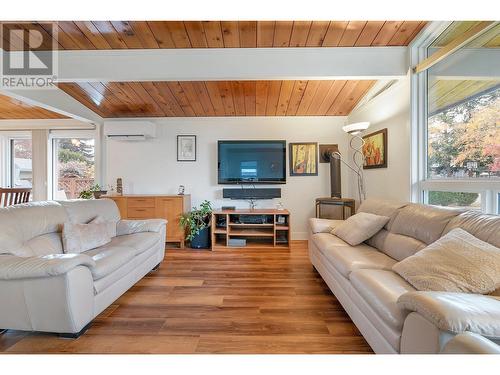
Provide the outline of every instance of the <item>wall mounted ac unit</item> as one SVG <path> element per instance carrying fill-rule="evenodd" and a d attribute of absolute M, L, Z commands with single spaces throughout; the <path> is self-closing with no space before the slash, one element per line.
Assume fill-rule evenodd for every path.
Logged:
<path fill-rule="evenodd" d="M 149 121 L 110 121 L 108 122 L 104 122 L 104 134 L 108 140 L 125 141 L 145 141 L 156 137 L 156 124 Z"/>

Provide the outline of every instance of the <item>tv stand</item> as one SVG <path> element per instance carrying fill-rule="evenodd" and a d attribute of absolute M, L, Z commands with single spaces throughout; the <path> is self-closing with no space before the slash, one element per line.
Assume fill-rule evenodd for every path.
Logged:
<path fill-rule="evenodd" d="M 213 211 L 212 216 L 211 234 L 212 240 L 212 250 L 234 249 L 241 248 L 290 249 L 290 213 L 288 210 L 266 209 L 255 209 L 253 210 L 225 210 Z M 230 245 L 231 239 L 244 240 L 245 244 Z"/>

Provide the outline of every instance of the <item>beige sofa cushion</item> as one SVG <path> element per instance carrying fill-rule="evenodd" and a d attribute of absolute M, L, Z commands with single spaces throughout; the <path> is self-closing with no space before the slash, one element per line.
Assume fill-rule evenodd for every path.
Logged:
<path fill-rule="evenodd" d="M 318 218 L 310 218 L 309 221 L 309 225 L 312 233 L 329 233 L 335 228 L 339 225 L 343 223 L 343 220 L 334 220 Z"/>
<path fill-rule="evenodd" d="M 355 270 L 348 276 L 355 290 L 359 293 L 382 320 L 394 329 L 399 331 L 402 330 L 404 321 L 409 312 L 397 304 L 398 298 L 404 293 L 415 290 L 409 283 L 392 271 L 383 270 L 362 269 Z"/>
<path fill-rule="evenodd" d="M 111 239 L 106 222 L 99 217 L 87 224 L 76 224 L 68 222 L 63 225 L 62 237 L 64 252 L 68 254 L 71 253 L 80 253 L 103 246 L 111 241 Z"/>
<path fill-rule="evenodd" d="M 404 207 L 409 203 L 405 203 L 394 201 L 378 199 L 370 198 L 363 201 L 358 209 L 357 213 L 363 212 L 375 214 L 381 216 L 386 216 L 390 218 L 389 222 L 385 225 L 385 229 L 390 230 L 393 222 L 396 217 L 398 213 L 400 208 Z"/>
<path fill-rule="evenodd" d="M 398 234 L 392 233 L 384 229 L 383 229 L 367 241 L 368 244 L 378 249 L 396 260 L 400 261 L 416 253 L 427 246 L 426 244 L 414 238 Z"/>
<path fill-rule="evenodd" d="M 419 240 L 427 244 L 434 242 L 442 235 L 443 231 L 450 220 L 462 212 L 462 211 L 420 204 L 414 204 L 412 203 L 400 209 L 393 223 L 390 231 L 394 233 L 409 236 Z"/>
<path fill-rule="evenodd" d="M 326 233 L 319 233 L 311 236 L 311 239 L 321 252 L 326 259 L 331 263 L 334 268 L 347 278 L 352 271 L 358 269 L 381 269 L 390 270 L 396 261 L 370 246 L 365 244 L 361 244 L 356 246 L 351 246 L 334 235 Z"/>
<path fill-rule="evenodd" d="M 34 251 L 33 247 L 29 245 L 30 241 L 40 236 L 44 236 L 51 233 L 61 232 L 62 225 L 67 219 L 67 215 L 65 209 L 59 204 L 55 202 L 32 202 L 24 204 L 11 206 L 10 207 L 0 208 L 0 254 L 10 254 L 22 257 L 26 257 L 42 255 L 46 255 L 42 250 L 38 251 Z"/>
<path fill-rule="evenodd" d="M 90 267 L 91 272 L 94 280 L 100 279 L 110 274 L 131 260 L 136 255 L 132 248 L 107 245 L 102 247 L 87 251 L 83 254 L 90 256 L 94 260 L 96 264 L 94 267 Z"/>
<path fill-rule="evenodd" d="M 132 248 L 134 250 L 134 254 L 137 255 L 149 249 L 160 241 L 161 237 L 159 233 L 153 232 L 143 232 L 139 233 L 117 236 L 112 239 L 110 244 L 111 246 L 126 247 Z"/>
<path fill-rule="evenodd" d="M 396 264 L 393 269 L 417 289 L 423 291 L 439 291 L 477 293 L 484 294 L 489 293 L 500 287 L 500 249 L 492 245 L 478 239 L 462 229 L 456 228 L 435 242 L 416 254 Z"/>
<path fill-rule="evenodd" d="M 461 228 L 476 237 L 495 246 L 500 248 L 500 215 L 490 215 L 475 211 L 467 211 L 457 216 L 450 221 L 444 230 L 443 235 L 455 228 Z"/>
<path fill-rule="evenodd" d="M 102 218 L 107 223 L 110 236 L 112 237 L 116 236 L 116 226 L 121 217 L 116 203 L 110 199 L 99 199 L 97 200 L 93 199 L 89 200 L 80 199 L 74 200 L 58 201 L 66 210 L 70 222 L 76 224 L 83 224 L 88 223 L 98 216 Z"/>
<path fill-rule="evenodd" d="M 417 312 L 442 330 L 457 333 L 468 331 L 476 333 L 493 338 L 500 338 L 500 298 L 464 293 L 434 292 L 409 292 L 400 296 L 398 300 L 398 305 L 408 310 Z"/>
<path fill-rule="evenodd" d="M 381 216 L 369 213 L 361 212 L 350 217 L 341 224 L 334 228 L 331 233 L 335 235 L 351 245 L 354 246 L 358 245 L 367 240 L 382 229 L 390 219 L 388 216 Z"/>

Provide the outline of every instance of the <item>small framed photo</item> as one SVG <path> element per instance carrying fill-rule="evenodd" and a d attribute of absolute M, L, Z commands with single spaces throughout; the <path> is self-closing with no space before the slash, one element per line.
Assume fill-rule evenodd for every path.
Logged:
<path fill-rule="evenodd" d="M 177 135 L 177 161 L 196 161 L 196 135 Z"/>
<path fill-rule="evenodd" d="M 309 142 L 310 143 L 289 143 L 289 160 L 290 176 L 318 176 L 318 144 Z"/>

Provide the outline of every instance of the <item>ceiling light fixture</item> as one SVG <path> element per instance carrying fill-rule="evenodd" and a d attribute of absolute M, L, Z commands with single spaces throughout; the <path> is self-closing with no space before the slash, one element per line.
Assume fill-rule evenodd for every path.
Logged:
<path fill-rule="evenodd" d="M 356 135 L 367 129 L 370 125 L 370 123 L 368 122 L 359 122 L 357 123 L 349 124 L 342 127 L 343 131 L 352 135 Z"/>

